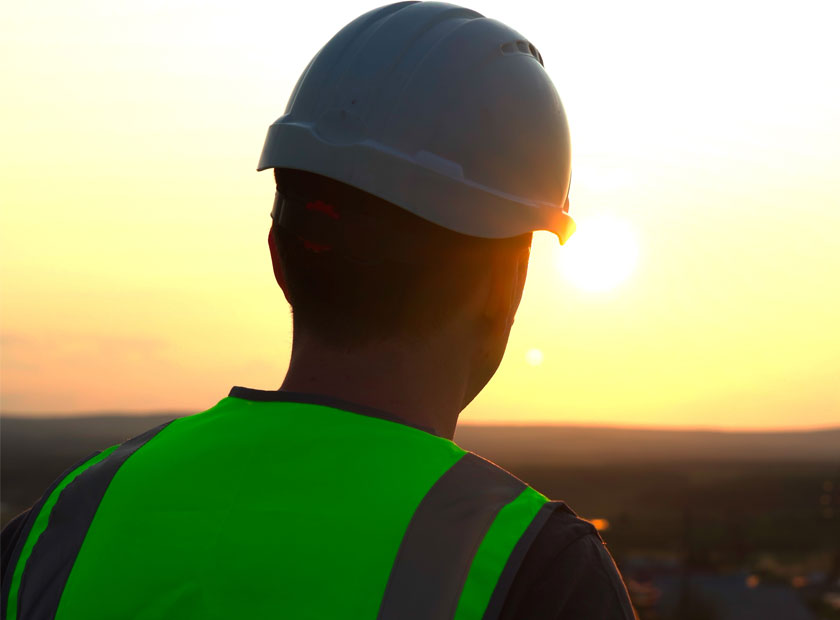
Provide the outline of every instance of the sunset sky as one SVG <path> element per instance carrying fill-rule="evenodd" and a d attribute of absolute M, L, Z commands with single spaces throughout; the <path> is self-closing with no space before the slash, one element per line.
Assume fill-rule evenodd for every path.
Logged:
<path fill-rule="evenodd" d="M 562 249 L 549 233 L 536 234 L 526 289 L 505 359 L 494 379 L 461 416 L 461 423 L 540 423 L 740 429 L 814 428 L 840 425 L 840 89 L 837 3 L 825 2 L 500 2 L 464 0 L 464 4 L 521 32 L 538 48 L 569 116 L 573 153 L 571 211 L 579 230 Z M 326 2 L 49 1 L 8 3 L 0 27 L 0 80 L 2 84 L 0 140 L 0 405 L 4 413 L 203 411 L 224 398 L 233 385 L 275 390 L 283 380 L 290 350 L 291 320 L 283 295 L 274 281 L 266 242 L 274 190 L 272 173 L 255 171 L 267 127 L 283 112 L 291 88 L 310 59 L 344 24 L 380 3 Z"/>

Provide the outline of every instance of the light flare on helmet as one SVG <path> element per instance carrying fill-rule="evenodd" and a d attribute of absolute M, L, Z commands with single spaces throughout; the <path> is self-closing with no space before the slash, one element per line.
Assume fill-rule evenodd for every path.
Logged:
<path fill-rule="evenodd" d="M 635 271 L 639 256 L 639 245 L 635 230 L 625 218 L 605 213 L 588 217 L 583 216 L 578 218 L 577 232 L 562 249 L 558 254 L 558 264 L 565 278 L 578 288 L 591 292 L 601 292 L 611 290 L 626 281 Z"/>

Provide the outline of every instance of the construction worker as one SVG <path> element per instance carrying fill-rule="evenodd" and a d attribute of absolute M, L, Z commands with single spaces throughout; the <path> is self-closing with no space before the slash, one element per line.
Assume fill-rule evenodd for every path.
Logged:
<path fill-rule="evenodd" d="M 346 618 L 395 619 L 564 618 L 633 619 L 634 613 L 618 570 L 594 527 L 560 501 L 553 501 L 503 469 L 452 441 L 459 413 L 493 376 L 502 358 L 525 283 L 532 231 L 549 229 L 564 243 L 575 227 L 569 216 L 570 146 L 566 115 L 537 48 L 515 30 L 468 9 L 437 2 L 400 2 L 365 13 L 337 33 L 305 68 L 283 115 L 270 127 L 258 168 L 275 170 L 276 192 L 268 241 L 275 276 L 293 310 L 293 344 L 288 374 L 276 392 L 237 386 L 215 406 L 199 414 L 178 418 L 86 458 L 63 473 L 34 506 L 3 529 L 2 610 L 6 618 Z"/>

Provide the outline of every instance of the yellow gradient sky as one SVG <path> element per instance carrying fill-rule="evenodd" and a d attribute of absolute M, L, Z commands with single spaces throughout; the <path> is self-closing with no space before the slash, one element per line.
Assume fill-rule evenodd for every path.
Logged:
<path fill-rule="evenodd" d="M 569 114 L 574 157 L 571 209 L 580 231 L 563 249 L 546 232 L 536 235 L 528 283 L 505 360 L 493 381 L 462 415 L 460 421 L 642 425 L 741 429 L 814 428 L 840 424 L 840 90 L 837 4 L 833 2 L 474 2 L 467 5 L 518 30 L 538 47 Z M 305 64 L 341 26 L 378 3 L 271 2 L 50 0 L 9 4 L 0 23 L 0 208 L 0 326 L 2 330 L 0 393 L 2 412 L 53 413 L 208 409 L 236 385 L 275 390 L 283 380 L 290 346 L 290 316 L 272 275 L 266 243 L 273 192 L 272 175 L 255 171 L 266 129 L 282 112 L 291 89 Z"/>

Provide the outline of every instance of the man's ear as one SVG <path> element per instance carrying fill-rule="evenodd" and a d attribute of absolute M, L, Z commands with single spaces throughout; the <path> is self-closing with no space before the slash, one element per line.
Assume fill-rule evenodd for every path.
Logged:
<path fill-rule="evenodd" d="M 270 227 L 269 231 L 268 242 L 271 258 L 275 279 L 282 290 L 287 301 L 291 304 L 287 289 L 287 285 L 282 268 L 282 264 L 277 247 L 273 227 Z"/>

